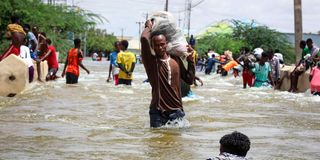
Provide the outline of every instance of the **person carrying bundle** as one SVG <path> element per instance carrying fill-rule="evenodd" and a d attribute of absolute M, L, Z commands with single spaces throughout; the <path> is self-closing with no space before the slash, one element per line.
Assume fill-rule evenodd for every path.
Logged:
<path fill-rule="evenodd" d="M 21 55 L 20 54 L 20 46 L 24 44 L 24 40 L 26 36 L 26 34 L 23 28 L 20 24 L 20 20 L 18 17 L 14 16 L 11 17 L 12 24 L 9 24 L 7 27 L 6 37 L 7 39 L 11 39 L 11 44 L 7 50 L 1 55 L 0 56 L 0 61 L 1 61 L 10 55 L 13 54 L 17 56 Z"/>
<path fill-rule="evenodd" d="M 186 57 L 187 65 L 186 69 L 180 57 L 176 55 L 170 55 L 167 50 L 168 44 L 167 37 L 171 35 L 165 34 L 168 32 L 154 31 L 152 30 L 154 26 L 152 21 L 148 20 L 145 25 L 145 28 L 141 36 L 141 44 L 142 54 L 141 52 L 142 59 L 150 84 L 152 88 L 152 98 L 149 111 L 150 121 L 150 126 L 154 128 L 160 127 L 164 125 L 169 121 L 182 119 L 185 115 L 182 104 L 182 101 L 180 89 L 180 85 L 181 79 L 189 85 L 193 84 L 195 75 L 195 66 L 193 60 L 192 54 Z M 189 47 L 186 46 L 188 53 L 192 53 L 193 49 L 189 46 Z"/>

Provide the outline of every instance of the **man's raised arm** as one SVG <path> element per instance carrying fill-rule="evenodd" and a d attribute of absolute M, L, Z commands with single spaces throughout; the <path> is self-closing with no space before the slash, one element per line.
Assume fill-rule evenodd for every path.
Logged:
<path fill-rule="evenodd" d="M 150 36 L 152 25 L 151 21 L 147 20 L 149 21 L 146 21 L 145 27 L 141 35 L 141 40 L 140 38 L 141 44 L 141 53 L 142 61 L 147 71 L 152 65 L 156 64 L 155 63 L 155 59 L 153 55 L 152 56 L 150 41 Z"/>

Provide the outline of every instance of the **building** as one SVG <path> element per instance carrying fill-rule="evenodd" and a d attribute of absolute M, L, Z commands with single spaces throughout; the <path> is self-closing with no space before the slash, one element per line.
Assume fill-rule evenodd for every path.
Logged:
<path fill-rule="evenodd" d="M 118 36 L 116 37 L 118 41 L 125 40 L 127 40 L 129 43 L 128 50 L 136 54 L 136 55 L 140 55 L 141 53 L 141 51 L 140 40 L 136 38 L 127 36 Z"/>

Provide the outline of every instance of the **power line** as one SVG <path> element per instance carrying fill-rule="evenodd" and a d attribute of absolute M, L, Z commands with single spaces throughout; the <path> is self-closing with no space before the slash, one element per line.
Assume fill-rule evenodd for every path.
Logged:
<path fill-rule="evenodd" d="M 141 35 L 141 25 L 144 23 L 142 22 L 136 22 L 137 25 L 138 23 L 139 29 L 139 38 Z M 139 43 L 139 50 L 141 50 L 140 40 Z"/>
<path fill-rule="evenodd" d="M 143 13 L 142 16 L 145 16 L 146 22 L 148 19 L 149 15 L 148 11 L 147 13 Z"/>
<path fill-rule="evenodd" d="M 124 28 L 121 28 L 121 40 L 123 40 L 123 38 Z"/>
<path fill-rule="evenodd" d="M 199 0 L 199 1 L 195 3 L 190 7 L 193 8 L 197 6 L 203 2 L 205 1 L 203 0 Z"/>
<path fill-rule="evenodd" d="M 186 0 L 185 3 L 185 26 L 187 26 L 188 31 L 187 35 L 189 39 L 190 34 L 191 20 L 191 14 L 192 8 L 196 7 L 197 6 L 203 2 L 204 2 L 204 0 L 200 0 L 197 2 L 193 4 L 192 5 L 192 0 Z"/>

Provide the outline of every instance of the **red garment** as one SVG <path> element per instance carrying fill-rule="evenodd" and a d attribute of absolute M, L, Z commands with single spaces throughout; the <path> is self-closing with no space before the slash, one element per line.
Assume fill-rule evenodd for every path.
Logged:
<path fill-rule="evenodd" d="M 47 58 L 46 59 L 48 63 L 48 67 L 51 68 L 53 68 L 58 69 L 59 67 L 57 59 L 55 47 L 52 45 L 51 44 L 48 48 L 47 52 L 51 51 L 51 52 Z"/>
<path fill-rule="evenodd" d="M 118 85 L 119 84 L 119 80 L 118 75 L 114 75 L 114 79 L 115 85 Z"/>
<path fill-rule="evenodd" d="M 72 48 L 74 49 L 69 50 L 68 54 L 67 71 L 68 72 L 73 74 L 77 76 L 79 76 L 80 72 L 79 70 L 78 61 L 81 61 L 83 59 L 77 48 Z"/>
<path fill-rule="evenodd" d="M 254 83 L 254 77 L 252 73 L 247 70 L 243 70 L 243 75 L 242 73 L 243 80 L 243 84 L 248 84 L 249 87 L 252 87 Z"/>
<path fill-rule="evenodd" d="M 320 92 L 320 69 L 318 67 L 314 67 L 311 72 L 310 75 L 312 76 L 312 80 L 310 82 L 310 86 L 311 92 Z"/>
<path fill-rule="evenodd" d="M 9 48 L 0 56 L 0 61 L 1 61 L 7 57 L 11 54 L 15 54 L 13 55 L 19 56 L 20 54 L 20 48 L 18 48 L 11 44 Z"/>

